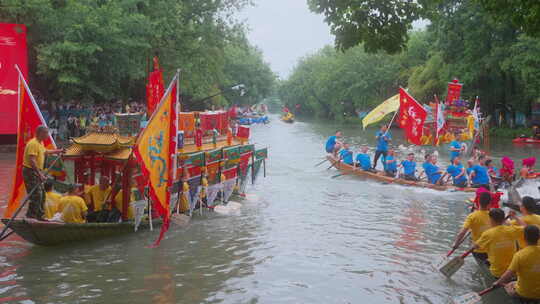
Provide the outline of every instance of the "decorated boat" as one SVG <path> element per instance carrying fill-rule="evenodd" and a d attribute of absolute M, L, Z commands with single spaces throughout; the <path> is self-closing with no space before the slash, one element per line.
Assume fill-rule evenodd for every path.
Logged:
<path fill-rule="evenodd" d="M 361 177 L 381 182 L 387 184 L 396 184 L 415 187 L 423 188 L 427 188 L 440 191 L 455 191 L 470 192 L 474 192 L 477 190 L 474 188 L 459 188 L 452 185 L 436 185 L 421 181 L 412 181 L 399 178 L 395 178 L 387 176 L 382 172 L 372 173 L 374 172 L 365 171 L 344 163 L 339 160 L 332 155 L 327 155 L 327 160 L 335 167 L 345 175 L 352 175 Z"/>
<path fill-rule="evenodd" d="M 294 113 L 293 115 L 291 112 L 289 112 L 285 113 L 285 114 L 281 116 L 281 120 L 287 123 L 294 123 L 295 119 Z"/>
<path fill-rule="evenodd" d="M 248 183 L 254 183 L 261 172 L 265 172 L 265 161 L 268 155 L 268 149 L 256 149 L 254 145 L 249 143 L 250 128 L 241 126 L 234 135 L 228 125 L 228 116 L 226 112 L 175 112 L 176 104 L 173 92 L 173 81 L 146 127 L 141 130 L 141 114 L 117 114 L 117 126 L 99 127 L 95 125 L 89 126 L 85 135 L 75 138 L 62 156 L 62 167 L 56 169 L 64 173 L 65 181 L 54 179 L 54 190 L 62 194 L 73 185 L 79 187 L 82 197 L 104 175 L 111 181 L 112 187 L 106 200 L 108 208 L 116 208 L 120 214 L 119 219 L 80 223 L 64 223 L 60 212 L 48 221 L 39 221 L 20 217 L 19 214 L 27 200 L 21 197 L 25 192 L 21 177 L 15 181 L 13 190 L 3 222 L 5 226 L 0 235 L 1 241 L 14 232 L 27 241 L 39 245 L 50 246 L 129 233 L 167 223 L 156 244 L 160 241 L 170 222 L 185 223 L 196 210 L 213 209 L 220 205 L 226 205 L 234 192 L 240 195 L 244 194 Z M 32 102 L 21 105 L 34 115 L 33 119 L 19 119 L 19 129 L 30 133 L 20 139 L 17 154 L 21 153 L 36 127 L 45 123 L 27 87 L 24 95 Z M 155 198 L 158 186 L 166 198 L 158 202 Z M 50 136 L 45 143 L 50 148 L 56 146 Z M 15 171 L 19 173 L 22 165 L 19 155 Z M 93 205 L 88 203 L 91 211 Z"/>
<path fill-rule="evenodd" d="M 540 144 L 540 139 L 529 138 L 525 137 L 520 137 L 512 140 L 513 143 L 516 144 Z"/>

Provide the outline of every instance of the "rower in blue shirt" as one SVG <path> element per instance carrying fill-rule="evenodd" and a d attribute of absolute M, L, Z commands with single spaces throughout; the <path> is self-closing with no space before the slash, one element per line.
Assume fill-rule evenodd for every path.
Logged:
<path fill-rule="evenodd" d="M 485 165 L 485 160 L 486 160 L 484 156 L 480 156 L 478 162 L 480 163 L 475 165 L 470 169 L 472 170 L 471 175 L 472 187 L 477 188 L 483 187 L 486 189 L 490 189 L 489 185 L 490 183 L 490 178 L 488 173 L 488 169 Z"/>
<path fill-rule="evenodd" d="M 385 159 L 385 173 L 390 177 L 396 177 L 397 169 L 397 159 L 395 159 L 394 150 L 390 149 L 389 151 L 388 149 L 388 154 Z"/>
<path fill-rule="evenodd" d="M 368 147 L 366 146 L 362 146 L 358 155 L 357 153 L 356 160 L 356 166 L 360 168 L 362 170 L 376 173 L 376 171 L 371 168 L 371 162 L 370 157 L 368 153 Z"/>
<path fill-rule="evenodd" d="M 460 159 L 459 157 L 455 157 L 452 162 L 452 164 L 448 166 L 447 171 L 447 172 L 453 179 L 453 185 L 460 188 L 465 188 L 467 185 L 467 176 L 466 171 L 462 164 L 461 165 Z"/>
<path fill-rule="evenodd" d="M 443 175 L 443 171 L 441 171 L 439 167 L 436 165 L 437 161 L 437 157 L 435 155 L 431 155 L 430 157 L 430 161 L 424 164 L 424 169 L 429 183 L 434 184 L 441 184 Z"/>
<path fill-rule="evenodd" d="M 348 165 L 353 165 L 353 152 L 349 150 L 349 145 L 345 143 L 344 145 L 343 143 L 343 148 L 339 153 L 340 158 L 343 162 L 344 163 Z"/>
<path fill-rule="evenodd" d="M 418 181 L 418 180 L 415 175 L 416 169 L 416 163 L 414 160 L 414 153 L 410 153 L 407 155 L 407 159 L 401 162 L 400 167 L 403 167 L 403 173 L 401 177 L 404 179 L 414 181 Z"/>
<path fill-rule="evenodd" d="M 330 136 L 327 140 L 325 147 L 326 152 L 329 153 L 335 154 L 340 149 L 341 145 L 339 138 L 341 138 L 341 131 L 337 130 L 334 136 Z"/>
<path fill-rule="evenodd" d="M 383 167 L 384 165 L 384 159 L 386 158 L 388 150 L 388 145 L 391 140 L 391 134 L 388 129 L 387 125 L 382 125 L 380 129 L 376 134 L 377 143 L 377 147 L 374 158 L 373 169 L 376 169 L 377 163 L 381 155 L 383 156 Z"/>

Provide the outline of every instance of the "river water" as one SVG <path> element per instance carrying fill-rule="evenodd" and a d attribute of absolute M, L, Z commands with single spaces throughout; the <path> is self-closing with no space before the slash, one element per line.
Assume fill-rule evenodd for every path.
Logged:
<path fill-rule="evenodd" d="M 331 179 L 337 171 L 327 169 L 328 163 L 314 167 L 325 156 L 322 149 L 325 139 L 339 128 L 343 129 L 345 137 L 353 144 L 374 144 L 374 131 L 314 121 L 285 124 L 274 117 L 271 125 L 252 127 L 252 137 L 257 146 L 270 146 L 270 158 L 267 164 L 267 177 L 248 189 L 249 196 L 238 215 L 226 216 L 209 213 L 195 216 L 187 228 L 172 227 L 159 248 L 150 249 L 146 247 L 156 239 L 158 232 L 141 232 L 130 236 L 53 248 L 33 246 L 14 236 L 0 244 L 0 302 L 5 303 L 447 303 L 452 296 L 484 288 L 483 281 L 474 260 L 469 260 L 451 280 L 434 271 L 431 264 L 447 251 L 467 212 L 464 201 L 471 195 L 411 188 L 395 185 L 384 185 L 347 176 Z M 14 161 L 14 155 L 0 155 L 0 198 L 4 205 Z M 534 148 L 513 146 L 506 141 L 494 146 L 492 153 L 496 158 L 506 154 L 516 158 L 539 153 Z M 498 292 L 485 297 L 484 303 L 497 304 L 506 303 Z M 449 159 L 443 148 L 440 153 L 443 164 Z M 402 136 L 395 130 L 396 146 Z"/>

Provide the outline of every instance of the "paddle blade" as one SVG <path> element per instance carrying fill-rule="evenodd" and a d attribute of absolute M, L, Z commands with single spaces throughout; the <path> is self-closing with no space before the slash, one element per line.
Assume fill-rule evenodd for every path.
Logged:
<path fill-rule="evenodd" d="M 176 225 L 183 227 L 187 226 L 189 223 L 191 218 L 189 216 L 182 214 L 172 214 L 170 218 L 170 221 Z"/>
<path fill-rule="evenodd" d="M 445 262 L 447 263 L 441 263 L 443 264 L 439 267 L 439 271 L 444 275 L 449 278 L 459 270 L 464 264 L 464 259 L 461 257 L 455 257 Z"/>
<path fill-rule="evenodd" d="M 472 292 L 467 294 L 453 298 L 451 304 L 473 304 L 477 303 L 481 301 L 481 296 L 474 292 Z"/>

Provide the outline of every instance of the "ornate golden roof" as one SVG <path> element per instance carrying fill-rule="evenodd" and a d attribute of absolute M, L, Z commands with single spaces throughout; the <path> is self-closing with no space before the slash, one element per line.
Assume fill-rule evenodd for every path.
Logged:
<path fill-rule="evenodd" d="M 119 136 L 117 129 L 112 127 L 108 127 L 100 128 L 94 125 L 89 127 L 87 131 L 89 133 L 77 138 L 73 138 L 73 142 L 83 151 L 92 151 L 105 153 L 114 151 L 118 149 L 131 147 L 135 141 L 135 137 Z"/>
<path fill-rule="evenodd" d="M 104 158 L 109 160 L 124 161 L 128 160 L 132 152 L 132 148 L 127 147 L 127 148 L 122 147 L 116 150 L 106 153 L 102 153 L 98 152 L 101 156 L 102 154 Z M 66 149 L 66 154 L 65 152 L 64 157 L 69 158 L 78 158 L 96 151 L 84 150 L 81 145 L 75 143 L 70 146 Z"/>

